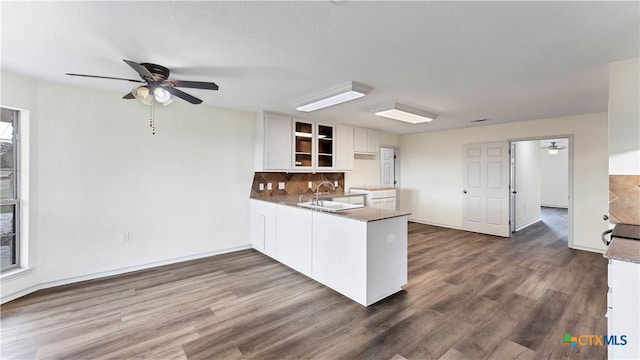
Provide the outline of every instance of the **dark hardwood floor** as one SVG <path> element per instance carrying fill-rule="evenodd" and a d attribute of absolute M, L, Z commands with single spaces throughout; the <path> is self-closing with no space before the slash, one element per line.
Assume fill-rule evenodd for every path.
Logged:
<path fill-rule="evenodd" d="M 579 346 L 573 349 L 562 344 L 563 334 L 606 334 L 607 261 L 601 255 L 566 248 L 566 212 L 545 208 L 543 221 L 521 231 L 508 239 L 413 223 L 409 225 L 409 281 L 402 292 L 366 308 L 253 250 L 248 250 L 40 291 L 3 305 L 1 309 L 1 359 L 91 359 L 114 358 L 185 359 L 277 359 L 300 358 L 327 359 L 506 359 L 561 358 L 606 359 L 606 346 Z"/>

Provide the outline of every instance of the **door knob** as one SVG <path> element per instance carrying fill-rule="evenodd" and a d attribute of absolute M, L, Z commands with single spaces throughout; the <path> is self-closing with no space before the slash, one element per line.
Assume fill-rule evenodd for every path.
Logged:
<path fill-rule="evenodd" d="M 467 192 L 467 190 L 463 190 L 463 193 L 466 194 Z"/>

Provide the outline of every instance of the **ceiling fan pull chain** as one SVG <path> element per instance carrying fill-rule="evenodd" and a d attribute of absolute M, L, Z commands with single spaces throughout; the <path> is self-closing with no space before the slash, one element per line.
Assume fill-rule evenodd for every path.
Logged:
<path fill-rule="evenodd" d="M 150 125 L 152 135 L 155 135 L 154 115 L 154 111 L 153 102 L 150 107 L 150 112 L 149 127 Z"/>

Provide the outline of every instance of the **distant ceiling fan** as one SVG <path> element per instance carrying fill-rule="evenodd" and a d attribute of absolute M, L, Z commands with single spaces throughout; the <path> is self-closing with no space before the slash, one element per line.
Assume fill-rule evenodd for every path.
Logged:
<path fill-rule="evenodd" d="M 557 142 L 553 141 L 551 141 L 549 146 L 545 147 L 542 147 L 542 149 L 546 149 L 548 150 L 548 154 L 553 155 L 554 155 L 558 154 L 559 150 L 563 149 L 566 147 L 557 145 Z"/>
<path fill-rule="evenodd" d="M 138 73 L 142 80 L 103 76 L 69 73 L 65 75 L 106 79 L 121 80 L 139 83 L 146 83 L 146 85 L 139 86 L 123 97 L 125 99 L 137 99 L 145 105 L 152 105 L 154 100 L 166 106 L 173 101 L 171 95 L 182 99 L 193 104 L 199 104 L 203 101 L 176 88 L 179 87 L 212 90 L 217 90 L 220 88 L 215 83 L 209 82 L 188 81 L 180 80 L 169 80 L 170 70 L 163 66 L 150 63 L 138 63 L 128 60 L 123 59 L 123 61 L 134 69 Z"/>

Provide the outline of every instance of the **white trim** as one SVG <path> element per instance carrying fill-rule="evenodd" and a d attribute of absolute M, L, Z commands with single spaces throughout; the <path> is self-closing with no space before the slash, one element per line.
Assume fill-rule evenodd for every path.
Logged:
<path fill-rule="evenodd" d="M 4 282 L 23 277 L 24 276 L 28 275 L 32 272 L 32 268 L 20 268 L 22 267 L 10 270 L 9 270 L 5 272 L 0 275 L 0 280 Z"/>
<path fill-rule="evenodd" d="M 568 189 L 569 198 L 568 205 L 568 218 L 567 229 L 568 247 L 570 248 L 590 251 L 601 252 L 588 247 L 574 246 L 574 134 L 561 134 L 559 135 L 533 136 L 529 137 L 510 138 L 506 140 L 511 143 L 521 141 L 541 140 L 567 138 L 568 140 L 568 182 L 569 180 Z"/>
<path fill-rule="evenodd" d="M 240 246 L 198 254 L 158 261 L 145 264 L 127 267 L 101 272 L 63 279 L 37 284 L 25 289 L 6 295 L 3 294 L 0 303 L 3 304 L 7 302 L 29 294 L 38 290 L 54 287 L 82 281 L 91 280 L 141 270 L 198 259 L 228 253 L 254 248 L 249 244 Z M 4 277 L 2 280 L 5 281 Z"/>
<path fill-rule="evenodd" d="M 582 246 L 578 245 L 579 246 L 570 246 L 571 249 L 586 251 L 603 254 L 605 253 L 606 249 L 601 249 L 589 247 Z"/>
<path fill-rule="evenodd" d="M 453 229 L 457 230 L 466 231 L 460 226 L 452 226 L 454 225 L 426 221 L 410 218 L 409 217 L 408 221 L 426 225 L 436 226 L 439 227 Z"/>
<path fill-rule="evenodd" d="M 543 220 L 541 218 L 537 218 L 532 221 L 516 228 L 516 232 L 521 230 L 534 224 Z"/>
<path fill-rule="evenodd" d="M 568 206 L 566 205 L 561 205 L 545 204 L 541 204 L 541 207 L 559 208 L 562 209 L 568 209 Z"/>

